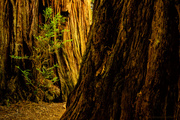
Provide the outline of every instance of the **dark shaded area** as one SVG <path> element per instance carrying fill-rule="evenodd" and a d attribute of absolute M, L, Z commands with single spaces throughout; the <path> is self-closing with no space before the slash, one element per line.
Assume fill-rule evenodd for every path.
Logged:
<path fill-rule="evenodd" d="M 175 1 L 153 1 L 155 0 L 138 1 L 134 0 L 124 1 L 112 0 L 114 1 L 105 0 L 101 1 L 97 0 L 94 5 L 93 18 L 93 22 L 89 36 L 89 40 L 87 44 L 87 48 L 83 59 L 80 71 L 80 76 L 78 80 L 78 84 L 68 98 L 67 109 L 61 120 L 79 120 L 90 119 L 94 120 L 109 119 L 116 120 L 151 119 L 158 118 L 167 119 L 171 118 L 178 119 L 177 106 L 179 104 L 178 100 L 179 62 L 178 48 L 179 46 L 179 34 L 178 27 L 179 23 L 177 9 L 175 9 Z"/>

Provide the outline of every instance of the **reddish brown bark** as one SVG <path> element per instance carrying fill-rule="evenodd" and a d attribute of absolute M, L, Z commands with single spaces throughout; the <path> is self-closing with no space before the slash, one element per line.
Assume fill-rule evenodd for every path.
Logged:
<path fill-rule="evenodd" d="M 178 115 L 177 110 L 179 109 L 178 105 L 178 96 L 179 64 L 179 35 L 178 26 L 180 22 L 178 18 L 178 12 L 175 1 L 153 0 L 144 0 L 140 1 L 134 0 L 126 0 L 122 1 L 116 0 L 96 0 L 93 15 L 93 22 L 89 37 L 85 54 L 83 57 L 82 65 L 80 71 L 80 75 L 77 85 L 69 97 L 67 105 L 67 110 L 60 120 L 87 120 L 85 119 L 94 120 L 115 120 L 152 119 L 156 118 L 165 119 L 172 118 L 177 119 Z"/>

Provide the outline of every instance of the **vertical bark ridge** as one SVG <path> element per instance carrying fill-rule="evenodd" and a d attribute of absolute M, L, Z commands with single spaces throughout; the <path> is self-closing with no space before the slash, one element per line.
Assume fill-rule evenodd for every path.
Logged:
<path fill-rule="evenodd" d="M 158 1 L 146 0 L 139 1 L 131 0 L 128 1 L 124 0 L 120 1 L 114 0 L 97 0 L 95 2 L 93 14 L 93 21 L 87 45 L 87 49 L 83 57 L 82 65 L 80 71 L 80 76 L 78 80 L 78 84 L 70 95 L 68 101 L 67 110 L 60 120 L 69 119 L 105 119 L 116 120 L 121 119 L 125 120 L 136 119 L 152 119 L 156 117 L 166 118 L 171 117 L 175 114 L 175 106 L 177 102 L 177 93 L 178 71 L 177 64 L 178 66 L 178 42 L 179 36 L 176 18 L 178 15 L 174 5 L 174 1 L 170 1 L 156 0 Z"/>

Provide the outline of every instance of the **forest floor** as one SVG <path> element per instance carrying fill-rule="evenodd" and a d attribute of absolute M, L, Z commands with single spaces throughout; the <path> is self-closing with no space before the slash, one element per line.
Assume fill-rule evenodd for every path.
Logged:
<path fill-rule="evenodd" d="M 43 102 L 37 103 L 26 101 L 24 102 L 19 102 L 15 104 L 11 104 L 8 108 L 8 106 L 0 106 L 0 120 L 59 120 L 61 116 L 62 116 L 66 109 L 66 107 L 65 109 L 66 103 L 47 103 Z"/>

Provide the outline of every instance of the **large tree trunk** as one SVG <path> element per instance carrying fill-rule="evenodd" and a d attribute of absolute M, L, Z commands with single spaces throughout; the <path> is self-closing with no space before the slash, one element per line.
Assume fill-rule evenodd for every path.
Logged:
<path fill-rule="evenodd" d="M 46 8 L 50 6 L 53 8 L 54 15 L 59 12 L 61 13 L 67 10 L 71 14 L 68 16 L 63 16 L 66 17 L 66 22 L 59 26 L 60 30 L 64 29 L 71 30 L 68 32 L 64 32 L 62 40 L 73 39 L 73 41 L 65 43 L 63 47 L 53 55 L 49 56 L 50 60 L 48 64 L 52 66 L 57 63 L 59 67 L 55 70 L 56 74 L 60 81 L 54 84 L 57 85 L 52 87 L 61 92 L 57 97 L 66 102 L 67 96 L 74 87 L 77 82 L 77 79 L 82 55 L 86 47 L 87 35 L 88 34 L 91 22 L 91 16 L 90 1 L 72 0 L 53 0 L 49 1 L 41 0 L 15 0 L 0 0 L 0 27 L 1 25 L 0 34 L 0 60 L 1 58 L 0 67 L 0 96 L 1 94 L 0 102 L 5 101 L 14 101 L 24 99 L 32 99 L 41 100 L 45 98 L 44 90 L 39 90 L 42 88 L 37 88 L 37 84 L 42 81 L 42 77 L 37 70 L 35 66 L 31 60 L 18 59 L 14 59 L 9 55 L 20 56 L 31 56 L 33 53 L 33 46 L 36 46 L 36 40 L 33 35 L 39 36 L 38 31 L 41 30 L 37 27 L 44 22 L 43 11 Z M 33 76 L 31 78 L 34 83 L 34 86 L 28 85 L 26 79 L 22 75 L 21 71 L 15 66 L 19 66 L 23 70 L 31 69 L 32 74 Z M 38 94 L 34 94 L 33 92 L 38 90 L 40 92 Z"/>
<path fill-rule="evenodd" d="M 82 60 L 82 64 L 77 85 L 68 98 L 67 109 L 61 120 L 108 120 L 115 120 L 152 119 L 156 118 L 163 119 L 172 118 L 177 119 L 179 111 L 179 96 L 178 91 L 179 71 L 179 33 L 178 26 L 180 22 L 178 14 L 179 7 L 179 3 L 174 0 L 169 1 L 163 0 L 143 0 L 139 1 L 135 0 L 125 0 L 121 1 L 117 0 L 96 0 L 95 3 L 93 15 L 93 21 L 87 45 L 87 48 Z"/>
<path fill-rule="evenodd" d="M 35 35 L 38 29 L 38 2 L 32 1 L 31 2 L 27 1 L 1 0 L 0 5 L 0 15 L 1 19 L 0 23 L 1 28 L 0 33 L 0 49 L 1 53 L 0 55 L 1 61 L 0 65 L 1 69 L 0 77 L 1 75 L 0 84 L 0 89 L 1 101 L 5 100 L 9 100 L 15 101 L 12 99 L 18 100 L 23 99 L 29 95 L 30 94 L 26 91 L 32 91 L 30 87 L 25 84 L 25 81 L 21 75 L 20 70 L 15 66 L 19 66 L 23 69 L 25 68 L 30 70 L 31 66 L 31 62 L 26 60 L 13 59 L 9 56 L 11 55 L 18 56 L 23 56 L 28 55 L 29 57 L 32 48 L 33 42 L 33 38 L 32 40 L 33 35 Z"/>

